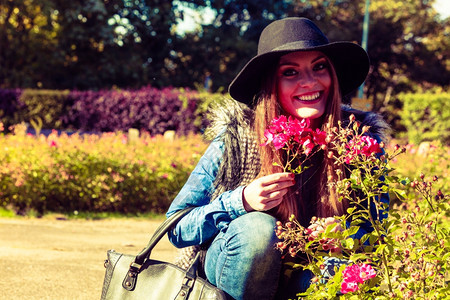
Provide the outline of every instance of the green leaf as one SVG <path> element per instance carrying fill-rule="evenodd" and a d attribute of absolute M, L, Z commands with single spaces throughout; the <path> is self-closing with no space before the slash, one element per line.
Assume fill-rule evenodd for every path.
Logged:
<path fill-rule="evenodd" d="M 347 208 L 347 213 L 350 215 L 355 211 L 356 207 L 351 207 Z"/>
<path fill-rule="evenodd" d="M 382 254 L 387 245 L 386 244 L 382 244 L 380 245 L 379 245 L 376 247 L 375 254 Z"/>

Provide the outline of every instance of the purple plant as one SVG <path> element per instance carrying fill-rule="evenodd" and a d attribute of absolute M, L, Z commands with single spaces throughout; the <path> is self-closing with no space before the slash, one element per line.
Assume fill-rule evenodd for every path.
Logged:
<path fill-rule="evenodd" d="M 161 134 L 168 130 L 173 130 L 180 134 L 186 134 L 190 132 L 197 132 L 201 129 L 193 123 L 197 117 L 196 112 L 197 106 L 194 92 L 183 94 L 177 90 L 169 88 L 165 88 L 161 90 L 150 87 L 145 87 L 138 90 L 87 91 L 73 91 L 69 94 L 70 100 L 73 104 L 68 113 L 62 120 L 65 127 L 76 130 L 102 132 L 115 131 L 125 131 L 131 128 L 147 131 L 152 135 Z M 183 96 L 185 100 L 183 104 Z"/>

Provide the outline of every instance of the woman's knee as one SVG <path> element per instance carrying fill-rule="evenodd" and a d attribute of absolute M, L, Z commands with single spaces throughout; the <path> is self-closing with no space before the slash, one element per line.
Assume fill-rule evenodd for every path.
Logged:
<path fill-rule="evenodd" d="M 272 216 L 262 212 L 251 212 L 236 219 L 231 222 L 227 231 L 230 238 L 235 241 L 229 240 L 229 246 L 233 246 L 233 242 L 239 246 L 252 248 L 256 251 L 260 252 L 266 250 L 264 249 L 270 250 L 274 249 L 274 245 L 278 241 L 275 232 L 276 219 Z"/>

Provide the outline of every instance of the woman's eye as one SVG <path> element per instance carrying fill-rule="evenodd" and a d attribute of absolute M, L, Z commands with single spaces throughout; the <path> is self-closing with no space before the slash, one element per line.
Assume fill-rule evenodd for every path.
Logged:
<path fill-rule="evenodd" d="M 317 71 L 323 70 L 328 68 L 328 64 L 324 62 L 323 63 L 319 63 L 313 66 L 315 67 L 313 68 L 316 72 Z"/>
<path fill-rule="evenodd" d="M 282 73 L 283 76 L 287 76 L 287 77 L 296 75 L 297 73 L 298 72 L 293 69 L 285 69 L 287 70 L 283 70 Z"/>

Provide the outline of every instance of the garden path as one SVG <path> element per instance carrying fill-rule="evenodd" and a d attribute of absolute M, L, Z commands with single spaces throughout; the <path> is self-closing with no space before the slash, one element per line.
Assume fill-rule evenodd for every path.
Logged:
<path fill-rule="evenodd" d="M 2 276 L 0 283 L 0 299 L 29 299 L 33 300 L 42 299 L 100 299 L 104 273 L 103 263 L 108 249 L 114 249 L 119 252 L 130 254 L 137 254 L 145 247 L 152 234 L 163 219 L 157 220 L 125 219 L 93 220 L 59 220 L 53 217 L 40 219 L 34 218 L 0 218 L 0 268 Z M 152 253 L 152 257 L 162 260 L 173 261 L 177 251 L 170 243 L 167 238 L 163 238 Z"/>

